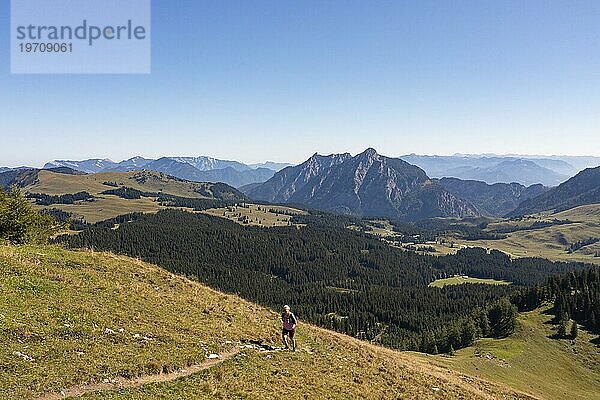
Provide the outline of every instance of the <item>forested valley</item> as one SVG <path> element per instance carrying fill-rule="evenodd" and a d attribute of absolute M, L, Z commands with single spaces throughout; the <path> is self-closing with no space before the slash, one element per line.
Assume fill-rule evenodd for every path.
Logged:
<path fill-rule="evenodd" d="M 276 309 L 289 303 L 301 319 L 357 337 L 400 349 L 430 352 L 447 352 L 470 345 L 477 337 L 488 336 L 501 337 L 510 334 L 514 328 L 517 309 L 529 309 L 536 306 L 541 298 L 550 298 L 551 294 L 544 284 L 549 277 L 590 268 L 584 263 L 557 263 L 535 258 L 511 259 L 502 252 L 475 248 L 462 249 L 455 255 L 437 257 L 422 255 L 392 247 L 371 236 L 341 227 L 337 224 L 310 224 L 301 228 L 296 226 L 269 228 L 243 226 L 231 221 L 203 214 L 166 210 L 153 215 L 138 215 L 113 222 L 120 223 L 118 229 L 111 229 L 113 220 L 90 226 L 77 235 L 61 236 L 56 240 L 74 247 L 111 251 L 136 257 L 159 265 L 173 272 L 195 277 L 209 285 Z M 510 281 L 513 285 L 503 286 L 471 284 L 434 288 L 428 286 L 433 280 L 456 274 Z M 539 296 L 531 296 L 534 287 Z"/>

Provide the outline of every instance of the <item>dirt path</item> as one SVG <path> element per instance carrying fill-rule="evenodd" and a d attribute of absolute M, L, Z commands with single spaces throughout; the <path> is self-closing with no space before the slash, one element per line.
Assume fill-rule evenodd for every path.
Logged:
<path fill-rule="evenodd" d="M 125 388 L 138 388 L 144 385 L 152 383 L 172 381 L 181 377 L 187 376 L 212 367 L 230 359 L 242 351 L 238 347 L 231 350 L 220 354 L 218 358 L 208 359 L 201 363 L 190 366 L 171 373 L 151 375 L 145 375 L 132 379 L 128 379 L 120 377 L 113 379 L 109 382 L 77 385 L 61 391 L 57 393 L 49 393 L 36 398 L 36 400 L 58 400 L 70 397 L 77 397 L 92 392 L 102 390 L 113 390 Z"/>

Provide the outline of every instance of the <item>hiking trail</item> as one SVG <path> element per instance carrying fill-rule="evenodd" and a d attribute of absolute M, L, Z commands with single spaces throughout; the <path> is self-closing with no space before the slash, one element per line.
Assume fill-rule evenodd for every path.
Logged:
<path fill-rule="evenodd" d="M 137 388 L 151 383 L 166 382 L 172 381 L 182 377 L 188 376 L 210 368 L 226 361 L 241 353 L 245 349 L 237 347 L 222 353 L 218 354 L 218 357 L 208 357 L 203 362 L 186 367 L 173 372 L 148 375 L 144 375 L 131 379 L 120 377 L 98 383 L 84 384 L 77 385 L 64 389 L 59 392 L 48 393 L 44 395 L 37 397 L 36 400 L 58 400 L 70 397 L 78 397 L 91 392 L 109 390 L 115 390 L 129 388 Z"/>

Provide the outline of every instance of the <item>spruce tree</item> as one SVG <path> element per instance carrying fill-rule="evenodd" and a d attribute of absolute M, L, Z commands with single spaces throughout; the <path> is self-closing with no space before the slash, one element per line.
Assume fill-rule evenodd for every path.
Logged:
<path fill-rule="evenodd" d="M 449 348 L 448 354 L 451 356 L 454 356 L 455 355 L 455 351 L 453 345 L 452 347 L 452 343 Z"/>
<path fill-rule="evenodd" d="M 578 335 L 578 329 L 577 322 L 575 321 L 573 321 L 570 332 L 570 335 L 572 339 L 576 339 Z"/>
<path fill-rule="evenodd" d="M 566 337 L 567 331 L 567 321 L 563 319 L 559 323 L 559 325 L 557 334 L 559 338 L 563 338 Z"/>

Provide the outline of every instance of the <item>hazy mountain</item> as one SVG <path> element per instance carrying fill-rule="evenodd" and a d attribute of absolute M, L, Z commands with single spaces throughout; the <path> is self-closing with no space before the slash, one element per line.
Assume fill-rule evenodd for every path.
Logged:
<path fill-rule="evenodd" d="M 238 189 L 245 194 L 249 193 L 251 191 L 262 184 L 261 182 L 254 182 L 256 183 L 252 183 L 241 186 Z"/>
<path fill-rule="evenodd" d="M 220 169 L 224 169 L 230 167 L 238 171 L 245 171 L 251 169 L 249 166 L 244 164 L 237 161 L 223 160 L 213 158 L 205 156 L 200 156 L 198 157 L 168 157 L 176 161 L 187 163 L 193 166 L 199 170 L 204 171 Z"/>
<path fill-rule="evenodd" d="M 276 173 L 273 170 L 264 168 L 252 169 L 241 171 L 235 169 L 231 167 L 221 169 L 202 171 L 198 175 L 202 181 L 211 182 L 223 182 L 238 188 L 245 185 L 264 182 L 271 178 Z"/>
<path fill-rule="evenodd" d="M 492 167 L 474 168 L 462 173 L 462 179 L 481 180 L 489 184 L 500 183 L 509 183 L 516 182 L 523 185 L 541 184 L 547 186 L 555 186 L 568 179 L 568 175 L 562 175 L 538 165 L 532 161 L 521 159 L 516 159 L 512 160 L 508 159 L 503 161 Z"/>
<path fill-rule="evenodd" d="M 199 182 L 202 181 L 201 176 L 201 171 L 189 164 L 184 162 L 180 162 L 168 157 L 164 157 L 152 161 L 145 165 L 143 169 L 161 172 L 182 179 Z"/>
<path fill-rule="evenodd" d="M 594 168 L 600 165 L 600 157 L 588 156 L 557 156 L 562 160 L 574 166 L 578 170 L 580 171 L 587 168 Z"/>
<path fill-rule="evenodd" d="M 481 181 L 467 180 L 463 180 L 456 178 L 443 178 L 438 181 L 446 190 L 476 206 L 481 213 L 487 216 L 498 217 L 504 216 L 517 208 L 520 203 L 536 196 L 546 191 L 548 189 L 542 185 L 538 184 L 527 187 L 517 183 L 498 183 L 490 185 Z"/>
<path fill-rule="evenodd" d="M 260 167 L 261 164 L 254 164 L 252 167 L 236 161 L 221 160 L 205 156 L 195 157 L 165 157 L 155 160 L 138 156 L 118 163 L 107 160 L 95 159 L 79 161 L 57 160 L 47 163 L 43 168 L 69 167 L 86 173 L 109 172 L 123 172 L 146 169 L 161 172 L 178 178 L 200 182 L 223 182 L 236 187 L 252 183 L 263 182 L 269 179 L 283 164 L 269 162 L 263 163 L 274 168 L 272 169 Z"/>
<path fill-rule="evenodd" d="M 4 167 L 0 167 L 0 173 L 8 171 L 12 169 L 13 168 Z"/>
<path fill-rule="evenodd" d="M 538 165 L 542 167 L 553 171 L 559 174 L 566 176 L 571 177 L 577 174 L 581 170 L 569 163 L 559 159 L 543 158 L 522 158 L 525 160 L 533 162 Z"/>
<path fill-rule="evenodd" d="M 59 167 L 67 167 L 76 170 L 88 173 L 95 173 L 104 171 L 116 165 L 116 163 L 111 160 L 107 159 L 90 159 L 82 161 L 60 160 L 55 160 L 44 165 L 43 169 L 49 169 Z"/>
<path fill-rule="evenodd" d="M 140 156 L 136 156 L 127 160 L 122 161 L 106 168 L 102 172 L 112 171 L 125 172 L 135 170 L 139 170 L 144 169 L 146 165 L 155 160 L 147 159 Z"/>
<path fill-rule="evenodd" d="M 276 172 L 277 172 L 289 166 L 291 166 L 294 164 L 284 163 L 279 163 L 270 161 L 266 161 L 268 162 L 253 164 L 251 164 L 248 166 L 254 169 L 264 168 L 272 170 Z"/>
<path fill-rule="evenodd" d="M 375 217 L 385 217 L 412 220 L 441 216 L 453 216 L 457 217 L 479 215 L 475 207 L 452 194 L 435 182 L 431 181 L 423 170 L 402 160 L 380 156 L 373 148 L 353 157 L 348 153 L 323 156 L 316 154 L 300 165 L 283 169 L 266 182 L 248 190 L 249 196 L 254 199 L 279 203 L 291 203 L 304 204 L 310 207 L 339 213 Z"/>
<path fill-rule="evenodd" d="M 600 203 L 600 167 L 585 169 L 572 178 L 558 186 L 520 204 L 518 208 L 509 214 L 511 216 L 517 216 L 535 213 L 548 210 L 556 210 L 560 211 L 582 205 L 589 204 Z"/>
<path fill-rule="evenodd" d="M 542 161 L 547 167 L 541 166 L 532 160 L 521 158 L 497 156 L 467 156 L 463 155 L 445 156 L 425 156 L 412 154 L 399 157 L 400 158 L 425 170 L 429 176 L 437 178 L 448 177 L 453 177 L 466 180 L 474 180 L 483 181 L 489 184 L 500 183 L 509 183 L 516 182 L 526 186 L 534 184 L 541 184 L 547 186 L 555 186 L 568 179 L 569 175 L 556 170 L 577 172 L 565 162 Z M 553 166 L 558 170 L 546 168 Z"/>
<path fill-rule="evenodd" d="M 584 169 L 588 168 L 592 168 L 600 166 L 600 157 L 590 156 L 570 156 L 558 155 L 544 156 L 538 155 L 524 156 L 520 156 L 516 155 L 513 157 L 523 158 L 531 160 L 537 163 L 542 166 L 555 170 L 557 172 L 561 173 L 561 171 L 556 169 L 549 165 L 543 163 L 543 160 L 561 161 L 573 167 L 574 172 L 567 175 L 573 176 Z"/>

